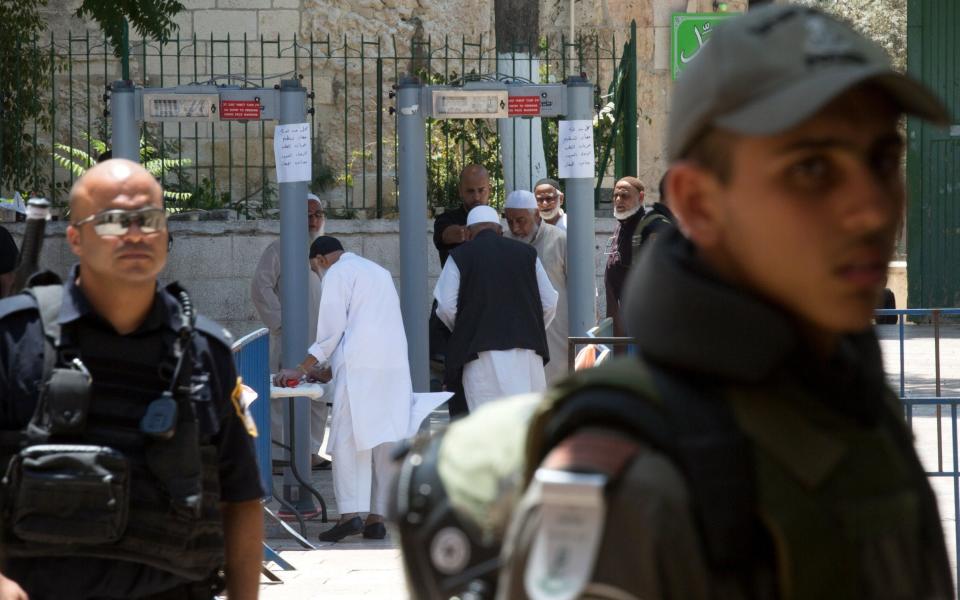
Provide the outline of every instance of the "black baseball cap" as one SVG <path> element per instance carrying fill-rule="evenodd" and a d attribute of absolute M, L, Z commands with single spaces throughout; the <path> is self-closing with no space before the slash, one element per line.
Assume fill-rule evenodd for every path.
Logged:
<path fill-rule="evenodd" d="M 707 43 L 678 78 L 673 94 L 668 130 L 668 159 L 676 160 L 684 156 L 696 139 L 711 127 L 753 136 L 778 134 L 800 124 L 838 96 L 863 83 L 876 84 L 904 111 L 944 126 L 950 123 L 949 112 L 933 92 L 916 80 L 893 69 L 884 50 L 845 24 L 813 8 L 790 5 L 769 5 L 721 23 Z"/>
<path fill-rule="evenodd" d="M 309 255 L 310 259 L 319 256 L 323 256 L 330 253 L 338 251 L 343 251 L 344 249 L 340 241 L 332 236 L 320 236 L 313 241 L 310 247 Z"/>

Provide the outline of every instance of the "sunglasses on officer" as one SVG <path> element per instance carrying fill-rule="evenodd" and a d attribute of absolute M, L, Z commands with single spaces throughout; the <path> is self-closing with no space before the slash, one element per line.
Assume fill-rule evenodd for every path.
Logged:
<path fill-rule="evenodd" d="M 100 236 L 122 236 L 127 234 L 131 226 L 136 223 L 143 234 L 152 234 L 166 229 L 166 214 L 164 209 L 155 207 L 146 207 L 134 210 L 114 209 L 105 210 L 85 218 L 73 224 L 75 228 L 87 223 L 93 223 L 94 230 Z"/>

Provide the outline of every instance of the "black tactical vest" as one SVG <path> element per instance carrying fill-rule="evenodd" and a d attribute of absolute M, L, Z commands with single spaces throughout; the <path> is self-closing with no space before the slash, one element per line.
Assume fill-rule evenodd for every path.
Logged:
<path fill-rule="evenodd" d="M 574 431 L 587 426 L 606 428 L 633 436 L 669 457 L 687 482 L 713 589 L 741 589 L 731 597 L 796 599 L 939 598 L 954 597 L 935 500 L 902 419 L 895 409 L 896 398 L 887 390 L 877 420 L 865 424 L 835 411 L 795 386 L 774 381 L 753 385 L 700 385 L 694 378 L 680 377 L 635 360 L 621 360 L 582 372 L 551 391 L 529 425 L 524 480 L 528 482 L 547 452 Z M 597 565 L 605 565 L 603 557 L 619 555 L 623 548 L 602 547 Z M 625 573 L 598 573 L 612 584 Z M 770 586 L 756 586 L 773 575 Z"/>
<path fill-rule="evenodd" d="M 217 448 L 210 442 L 218 427 L 207 377 L 193 350 L 196 344 L 192 328 L 179 339 L 186 352 L 179 352 L 177 334 L 167 328 L 160 334 L 119 337 L 80 321 L 59 332 L 54 325 L 61 304 L 62 286 L 46 286 L 29 290 L 37 298 L 46 337 L 45 376 L 34 417 L 24 431 L 3 434 L 3 551 L 9 556 L 18 558 L 68 556 L 137 562 L 196 581 L 208 578 L 224 565 L 224 545 L 221 519 Z M 153 402 L 162 398 L 177 409 L 146 415 Z M 180 354 L 184 357 L 175 393 L 169 393 Z"/>

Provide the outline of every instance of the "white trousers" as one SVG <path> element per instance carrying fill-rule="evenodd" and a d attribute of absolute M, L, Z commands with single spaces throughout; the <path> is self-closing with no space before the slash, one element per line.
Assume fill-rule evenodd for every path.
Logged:
<path fill-rule="evenodd" d="M 383 516 L 387 513 L 392 483 L 396 468 L 391 456 L 396 443 L 392 442 L 381 444 L 371 449 L 358 450 L 353 431 L 353 426 L 348 401 L 335 403 L 332 427 L 337 430 L 331 436 L 329 452 L 333 457 L 333 481 L 338 511 L 341 515 L 351 513 L 371 513 Z"/>
<path fill-rule="evenodd" d="M 469 362 L 464 366 L 462 379 L 468 408 L 472 412 L 485 403 L 508 396 L 546 390 L 546 385 L 543 359 L 534 350 L 524 349 L 513 349 L 504 351 L 491 351 L 479 353 L 477 359 Z"/>
<path fill-rule="evenodd" d="M 329 411 L 327 403 L 328 399 L 327 394 L 333 394 L 333 385 L 326 385 L 324 391 L 326 396 L 318 401 L 311 401 L 311 421 L 310 425 L 311 437 L 310 450 L 312 455 L 318 454 L 323 444 Z M 271 436 L 273 440 L 277 440 L 289 445 L 289 440 L 284 438 L 283 431 L 284 411 L 283 407 L 289 402 L 288 398 L 271 399 Z M 272 458 L 277 459 L 286 459 L 286 452 L 276 445 L 272 445 Z"/>

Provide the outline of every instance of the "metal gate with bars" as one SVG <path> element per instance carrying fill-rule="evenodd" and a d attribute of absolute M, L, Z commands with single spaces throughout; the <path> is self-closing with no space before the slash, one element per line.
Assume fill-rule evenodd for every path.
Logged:
<path fill-rule="evenodd" d="M 312 126 L 314 163 L 311 189 L 325 192 L 335 216 L 391 217 L 396 214 L 397 137 L 389 90 L 404 73 L 413 72 L 427 83 L 452 83 L 495 74 L 498 60 L 494 40 L 445 37 L 416 40 L 352 37 L 247 39 L 222 36 L 175 38 L 165 42 L 133 42 L 129 51 L 130 77 L 138 85 L 161 87 L 194 83 L 269 86 L 286 77 L 299 76 L 310 93 L 308 110 Z M 0 59 L 16 61 L 17 79 L 34 85 L 13 84 L 0 104 L 4 124 L 0 134 L 0 197 L 16 193 L 46 196 L 63 208 L 71 182 L 103 151 L 110 136 L 106 86 L 120 74 L 120 64 L 104 41 L 88 34 L 18 43 L 14 54 Z M 216 122 L 200 124 L 152 123 L 141 128 L 141 157 L 169 190 L 168 205 L 175 210 L 229 208 L 248 219 L 268 215 L 276 208 L 277 190 L 272 151 L 272 123 Z M 536 57 L 541 82 L 561 81 L 565 72 L 585 73 L 597 86 L 596 146 L 605 174 L 616 176 L 632 172 L 623 147 L 636 147 L 636 41 L 582 35 L 573 41 L 558 37 L 513 43 L 515 61 Z M 435 208 L 456 204 L 456 174 L 468 162 L 482 162 L 493 173 L 494 203 L 502 201 L 503 175 L 498 158 L 498 139 L 495 121 L 429 122 L 427 140 L 430 205 Z M 543 121 L 549 175 L 556 176 L 555 122 Z M 18 90 L 41 90 L 28 99 Z M 634 132 L 633 144 L 625 143 L 627 130 Z"/>

